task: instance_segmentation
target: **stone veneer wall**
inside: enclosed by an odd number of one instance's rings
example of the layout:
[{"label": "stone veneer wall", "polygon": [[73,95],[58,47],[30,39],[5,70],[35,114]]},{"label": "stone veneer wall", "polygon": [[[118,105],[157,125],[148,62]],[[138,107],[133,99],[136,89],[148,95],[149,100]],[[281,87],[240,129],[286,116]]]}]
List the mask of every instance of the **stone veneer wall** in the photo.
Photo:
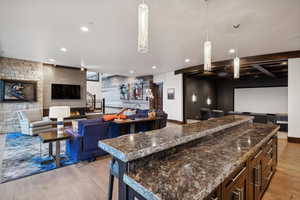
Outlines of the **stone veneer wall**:
[{"label": "stone veneer wall", "polygon": [[20,130],[19,122],[15,111],[31,109],[42,109],[43,105],[43,65],[42,63],[27,61],[8,58],[4,58],[0,57],[0,79],[11,79],[18,80],[37,81],[37,102],[31,102],[9,103],[4,103],[0,102],[0,133],[15,132]]}]

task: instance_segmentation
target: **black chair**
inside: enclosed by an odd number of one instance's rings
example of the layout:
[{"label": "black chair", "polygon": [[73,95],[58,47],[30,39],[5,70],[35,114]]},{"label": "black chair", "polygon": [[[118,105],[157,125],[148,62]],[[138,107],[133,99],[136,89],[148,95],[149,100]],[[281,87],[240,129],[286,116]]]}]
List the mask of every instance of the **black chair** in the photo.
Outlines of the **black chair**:
[{"label": "black chair", "polygon": [[276,123],[277,119],[276,114],[267,114],[268,123],[267,121],[267,123],[277,124]]},{"label": "black chair", "polygon": [[207,120],[212,117],[212,113],[210,109],[208,108],[201,108],[200,110],[201,120]]},{"label": "black chair", "polygon": [[229,111],[225,114],[228,115],[242,115],[242,112],[234,111]]},{"label": "black chair", "polygon": [[242,112],[243,115],[251,115],[251,112]]},{"label": "black chair", "polygon": [[288,130],[288,115],[286,114],[277,114],[276,117],[276,124],[280,126],[280,131],[283,131],[287,132]]},{"label": "black chair", "polygon": [[251,116],[254,116],[254,118],[253,122],[258,123],[262,123],[267,124],[268,123],[268,119],[267,115],[258,113],[251,113]]},{"label": "black chair", "polygon": [[212,110],[212,117],[216,118],[221,117],[225,116],[224,115],[224,111],[220,110]]},{"label": "black chair", "polygon": [[160,129],[166,127],[167,124],[168,114],[163,111],[164,110],[158,109],[156,112],[156,116],[159,120],[158,124],[159,122],[159,124],[157,128]]}]

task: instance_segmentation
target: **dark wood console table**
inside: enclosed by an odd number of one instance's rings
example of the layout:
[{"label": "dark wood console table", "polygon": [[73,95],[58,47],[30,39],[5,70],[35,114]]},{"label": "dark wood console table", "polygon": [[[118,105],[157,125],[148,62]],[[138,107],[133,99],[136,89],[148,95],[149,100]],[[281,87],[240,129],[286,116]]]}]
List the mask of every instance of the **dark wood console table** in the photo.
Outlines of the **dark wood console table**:
[{"label": "dark wood console table", "polygon": [[[56,131],[51,132],[43,133],[39,134],[40,140],[41,138],[41,143],[48,143],[49,145],[49,155],[53,157],[54,160],[57,167],[60,167],[61,165],[60,160],[61,162],[61,157],[60,153],[61,151],[61,147],[60,142],[66,140],[70,139],[72,137],[68,134],[64,133],[58,135]],[[53,143],[57,144],[56,145],[56,152],[54,156],[53,152]]]}]

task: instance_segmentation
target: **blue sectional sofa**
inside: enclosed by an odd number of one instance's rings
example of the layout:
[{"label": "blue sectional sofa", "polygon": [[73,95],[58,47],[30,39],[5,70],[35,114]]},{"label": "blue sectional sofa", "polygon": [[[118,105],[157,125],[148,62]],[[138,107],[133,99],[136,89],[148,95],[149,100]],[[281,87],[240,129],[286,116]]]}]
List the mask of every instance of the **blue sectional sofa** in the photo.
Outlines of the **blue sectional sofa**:
[{"label": "blue sectional sofa", "polygon": [[98,147],[98,141],[100,140],[112,138],[117,137],[120,135],[119,127],[116,123],[112,122],[104,122],[102,118],[95,120],[83,120],[78,122],[78,131],[74,131],[71,129],[66,129],[66,133],[70,134],[72,137],[72,139],[68,140],[66,144],[66,150],[67,154],[71,157],[71,159],[75,161],[92,160],[99,156],[105,155],[106,153]]},{"label": "blue sectional sofa", "polygon": [[[105,121],[101,118],[92,120],[80,120],[78,123],[78,128],[77,132],[72,129],[65,129],[66,133],[71,134],[72,138],[66,142],[66,152],[71,159],[75,161],[93,160],[97,157],[108,154],[98,147],[98,141],[106,139],[113,138],[120,136],[120,125],[111,121]],[[158,124],[155,128],[162,128],[166,126],[167,114],[162,111],[157,111]],[[154,127],[149,126],[149,124],[141,122],[136,124],[135,128],[135,132],[142,132],[151,130]],[[135,115],[127,116],[131,119],[143,118],[148,117],[148,110],[138,110]],[[125,133],[125,134],[129,134],[129,128]]]}]

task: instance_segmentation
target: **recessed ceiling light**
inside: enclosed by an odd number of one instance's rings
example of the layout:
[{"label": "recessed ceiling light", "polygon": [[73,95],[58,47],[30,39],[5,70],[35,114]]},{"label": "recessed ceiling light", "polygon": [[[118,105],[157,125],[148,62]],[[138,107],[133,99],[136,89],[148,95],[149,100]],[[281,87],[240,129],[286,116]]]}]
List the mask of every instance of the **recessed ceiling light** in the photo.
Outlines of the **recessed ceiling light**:
[{"label": "recessed ceiling light", "polygon": [[230,49],[229,52],[230,53],[232,54],[235,53],[235,49]]},{"label": "recessed ceiling light", "polygon": [[81,71],[85,71],[85,68],[83,67],[81,67]]},{"label": "recessed ceiling light", "polygon": [[81,26],[80,29],[82,32],[88,32],[89,30],[89,28],[85,26]]},{"label": "recessed ceiling light", "polygon": [[132,74],[134,73],[134,70],[130,70],[129,73]]},{"label": "recessed ceiling light", "polygon": [[63,46],[60,50],[63,52],[66,52],[68,50],[64,47]]},{"label": "recessed ceiling light", "polygon": [[152,69],[156,69],[157,67],[156,66],[152,66]]},{"label": "recessed ceiling light", "polygon": [[287,65],[287,62],[283,62],[280,64],[284,65]]},{"label": "recessed ceiling light", "polygon": [[185,58],[185,62],[188,63],[190,62],[190,59],[187,58],[186,60]]}]

